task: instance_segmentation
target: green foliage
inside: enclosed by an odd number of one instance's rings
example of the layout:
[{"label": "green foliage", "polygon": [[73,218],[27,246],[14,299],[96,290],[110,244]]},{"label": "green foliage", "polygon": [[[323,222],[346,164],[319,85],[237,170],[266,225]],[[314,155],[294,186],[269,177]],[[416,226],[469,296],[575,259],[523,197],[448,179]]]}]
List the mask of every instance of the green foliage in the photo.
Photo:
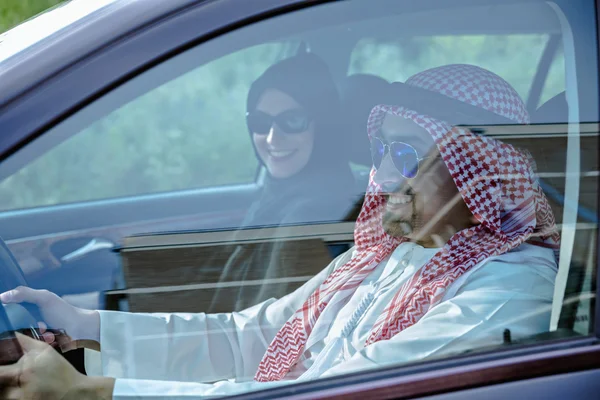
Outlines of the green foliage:
[{"label": "green foliage", "polygon": [[65,0],[2,0],[0,6],[0,32],[5,31],[25,20],[39,13],[64,1]]},{"label": "green foliage", "polygon": [[[512,85],[522,98],[526,100],[543,51],[548,39],[548,35],[540,34],[520,35],[482,35],[415,37],[400,40],[396,42],[380,42],[368,39],[360,42],[354,52],[354,56],[351,61],[350,73],[359,72],[379,75],[390,81],[404,81],[412,75],[424,70],[448,64],[458,63],[473,64],[489,70],[499,75]],[[564,62],[562,53],[555,58],[540,100],[543,102],[564,90]]]},{"label": "green foliage", "polygon": [[[270,65],[284,56],[292,44],[265,44],[233,53],[191,71],[148,92],[101,118],[79,133],[70,131],[68,125],[58,126],[50,135],[67,133],[72,136],[0,184],[0,209],[20,208],[158,192],[251,182],[255,177],[258,165],[245,123],[245,103],[250,84]],[[115,92],[113,100],[122,95]]]},{"label": "green foliage", "polygon": [[[255,178],[257,164],[244,119],[246,95],[251,82],[271,64],[293,52],[298,43],[287,42],[264,44],[236,52],[201,66],[171,81],[161,85],[90,124],[81,131],[69,132],[68,125],[58,126],[55,131],[72,136],[13,175],[0,182],[0,210],[14,209],[157,192],[250,182]],[[491,70],[506,79],[522,97],[526,98],[548,35],[525,35],[417,37],[388,42],[366,39],[360,42],[353,52],[349,73],[361,72],[377,74],[391,81],[403,81],[413,74],[428,68],[450,63],[471,63]],[[2,0],[0,7],[0,21],[5,27],[60,1],[56,0]],[[564,70],[562,53],[552,67],[543,95],[543,101],[564,89]]]}]

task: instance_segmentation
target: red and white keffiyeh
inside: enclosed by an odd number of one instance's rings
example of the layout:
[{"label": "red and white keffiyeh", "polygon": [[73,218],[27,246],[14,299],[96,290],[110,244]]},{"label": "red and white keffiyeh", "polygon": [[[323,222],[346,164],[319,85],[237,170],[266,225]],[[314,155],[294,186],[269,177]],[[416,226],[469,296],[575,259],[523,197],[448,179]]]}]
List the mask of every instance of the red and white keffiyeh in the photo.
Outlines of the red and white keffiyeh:
[{"label": "red and white keffiyeh", "polygon": [[[557,250],[559,241],[552,212],[546,198],[538,184],[530,157],[510,145],[476,134],[465,128],[453,127],[446,123],[400,106],[380,105],[372,110],[368,123],[369,136],[373,135],[380,127],[386,114],[393,114],[412,120],[430,133],[464,201],[480,224],[456,233],[436,255],[427,263],[397,292],[389,305],[374,325],[365,345],[390,338],[415,323],[442,299],[447,288],[466,271],[488,258],[508,252],[526,241]],[[378,186],[373,181],[373,169],[362,209],[355,226],[355,254],[349,262],[333,272],[284,325],[272,341],[259,365],[255,381],[280,381],[299,360],[316,321],[335,293],[342,294],[348,299],[363,281],[406,238],[394,238],[384,232],[382,222],[385,200]],[[528,114],[520,97],[506,81],[489,71],[470,65],[449,65],[424,71],[408,79],[406,85],[426,89],[492,112],[518,123],[529,123]],[[344,306],[339,301],[335,306]]]}]

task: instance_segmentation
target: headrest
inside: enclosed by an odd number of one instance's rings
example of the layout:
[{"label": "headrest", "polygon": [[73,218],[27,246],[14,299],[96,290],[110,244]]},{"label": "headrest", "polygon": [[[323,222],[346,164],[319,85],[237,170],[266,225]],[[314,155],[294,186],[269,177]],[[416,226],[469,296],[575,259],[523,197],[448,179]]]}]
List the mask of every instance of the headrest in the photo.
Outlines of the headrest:
[{"label": "headrest", "polygon": [[371,111],[375,106],[382,103],[382,99],[386,98],[386,93],[389,89],[389,83],[384,79],[374,75],[364,74],[355,74],[347,77],[341,87],[341,95],[343,110],[343,117],[345,129],[348,136],[347,139],[349,144],[348,148],[350,152],[349,159],[353,162],[364,165],[371,165],[371,158],[367,133],[367,121]]},{"label": "headrest", "polygon": [[532,116],[531,121],[533,123],[541,124],[556,123],[564,123],[568,122],[568,104],[566,98],[566,92],[563,91],[540,106]]}]

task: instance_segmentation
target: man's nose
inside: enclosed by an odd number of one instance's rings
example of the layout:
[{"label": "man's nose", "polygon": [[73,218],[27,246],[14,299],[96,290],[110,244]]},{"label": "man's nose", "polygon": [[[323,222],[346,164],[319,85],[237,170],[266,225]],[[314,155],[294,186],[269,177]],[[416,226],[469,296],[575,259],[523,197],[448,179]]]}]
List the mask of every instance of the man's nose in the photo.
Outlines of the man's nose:
[{"label": "man's nose", "polygon": [[403,177],[394,165],[390,155],[388,152],[384,157],[379,168],[378,168],[374,178],[375,183],[381,186],[382,190],[387,193],[395,192],[406,182],[406,178]]}]

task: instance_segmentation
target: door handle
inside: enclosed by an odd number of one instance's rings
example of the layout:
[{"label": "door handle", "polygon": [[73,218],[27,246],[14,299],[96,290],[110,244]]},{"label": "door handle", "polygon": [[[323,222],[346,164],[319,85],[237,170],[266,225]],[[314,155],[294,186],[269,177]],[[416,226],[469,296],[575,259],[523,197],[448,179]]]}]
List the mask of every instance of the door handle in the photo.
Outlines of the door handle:
[{"label": "door handle", "polygon": [[89,242],[85,245],[78,249],[60,258],[62,262],[69,262],[77,260],[91,253],[99,250],[108,249],[112,249],[116,246],[114,243],[108,240],[104,239],[94,238]]}]

